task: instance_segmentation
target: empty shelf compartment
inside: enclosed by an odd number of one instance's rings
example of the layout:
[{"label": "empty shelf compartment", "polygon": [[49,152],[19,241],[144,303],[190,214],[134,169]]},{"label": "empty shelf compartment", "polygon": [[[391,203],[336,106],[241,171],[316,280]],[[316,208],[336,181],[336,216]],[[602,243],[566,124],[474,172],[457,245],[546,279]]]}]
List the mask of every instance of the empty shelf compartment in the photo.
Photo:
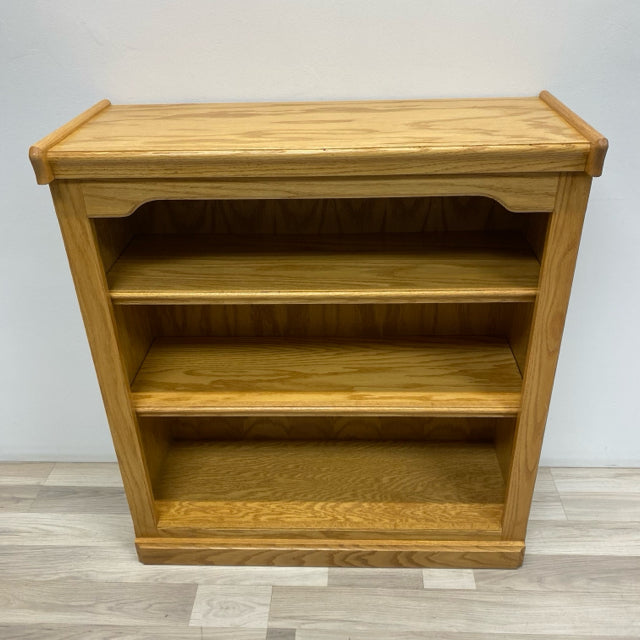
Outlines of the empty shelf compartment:
[{"label": "empty shelf compartment", "polygon": [[504,494],[504,485],[494,447],[491,443],[436,443],[372,441],[176,441],[171,444],[158,478],[155,493],[159,531],[186,536],[219,535],[239,530],[251,531],[254,536],[270,532],[303,535],[322,530],[367,535],[393,530],[396,536],[429,536],[470,530],[496,534],[500,531]]}]

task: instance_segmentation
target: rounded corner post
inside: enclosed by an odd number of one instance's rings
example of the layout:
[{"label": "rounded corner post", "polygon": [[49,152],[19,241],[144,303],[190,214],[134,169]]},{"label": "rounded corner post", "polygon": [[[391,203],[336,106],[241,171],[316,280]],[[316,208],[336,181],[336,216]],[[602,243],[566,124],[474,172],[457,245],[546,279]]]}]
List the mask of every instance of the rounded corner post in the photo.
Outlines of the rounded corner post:
[{"label": "rounded corner post", "polygon": [[42,185],[49,184],[53,179],[53,174],[46,158],[46,151],[37,144],[33,144],[29,150],[29,159],[33,168],[36,178],[37,184]]},{"label": "rounded corner post", "polygon": [[548,91],[544,90],[539,93],[538,97],[570,125],[586,138],[590,145],[590,149],[586,159],[584,171],[591,177],[598,177],[602,175],[603,167],[605,158],[608,148],[608,139],[575,113]]},{"label": "rounded corner post", "polygon": [[598,177],[602,175],[604,162],[609,146],[609,142],[607,138],[601,135],[592,145],[592,148],[590,156],[590,161],[587,167],[587,173],[593,177]]},{"label": "rounded corner post", "polygon": [[47,156],[50,149],[59,143],[74,131],[83,125],[96,115],[111,105],[111,102],[107,99],[103,99],[95,104],[30,147],[29,152],[29,158],[33,167],[36,177],[37,183],[42,185],[51,183],[55,177]]}]

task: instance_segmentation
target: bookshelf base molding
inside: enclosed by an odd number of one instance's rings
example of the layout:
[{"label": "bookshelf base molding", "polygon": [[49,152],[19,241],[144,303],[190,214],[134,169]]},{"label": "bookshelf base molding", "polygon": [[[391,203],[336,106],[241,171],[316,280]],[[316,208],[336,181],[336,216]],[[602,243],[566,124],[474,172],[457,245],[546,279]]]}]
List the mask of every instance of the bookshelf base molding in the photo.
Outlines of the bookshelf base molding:
[{"label": "bookshelf base molding", "polygon": [[290,566],[512,568],[520,566],[543,434],[591,179],[601,173],[607,142],[601,135],[546,92],[535,98],[225,105],[112,105],[105,99],[33,146],[29,154],[39,183],[50,185],[134,524],[138,556],[143,563]]},{"label": "bookshelf base molding", "polygon": [[137,538],[136,547],[140,561],[147,564],[280,566],[322,567],[326,566],[339,567],[470,568],[497,568],[512,569],[521,566],[524,555],[524,542],[510,541],[372,541],[347,541],[326,539],[310,541],[303,545],[300,540],[283,539],[247,542],[201,539]]}]

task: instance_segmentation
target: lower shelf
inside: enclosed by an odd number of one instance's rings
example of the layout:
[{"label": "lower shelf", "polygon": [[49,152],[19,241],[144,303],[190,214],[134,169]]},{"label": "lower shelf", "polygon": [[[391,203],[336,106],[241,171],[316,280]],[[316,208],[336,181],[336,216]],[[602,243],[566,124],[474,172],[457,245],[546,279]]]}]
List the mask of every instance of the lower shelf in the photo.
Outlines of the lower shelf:
[{"label": "lower shelf", "polygon": [[402,540],[499,538],[503,510],[504,484],[493,443],[447,443],[368,441],[178,441],[171,444],[156,483],[155,492],[159,534],[179,538],[203,537],[216,538],[322,538]]}]

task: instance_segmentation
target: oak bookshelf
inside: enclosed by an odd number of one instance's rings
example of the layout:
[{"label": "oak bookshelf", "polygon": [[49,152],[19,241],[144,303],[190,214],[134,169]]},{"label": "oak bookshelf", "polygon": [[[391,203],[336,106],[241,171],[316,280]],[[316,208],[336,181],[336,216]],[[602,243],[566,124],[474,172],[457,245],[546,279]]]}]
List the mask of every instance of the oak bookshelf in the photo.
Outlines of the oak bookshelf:
[{"label": "oak bookshelf", "polygon": [[601,173],[607,140],[546,92],[535,98],[465,100],[115,106],[104,100],[32,147],[30,155],[39,184],[50,184],[134,522],[138,555],[143,563],[376,566],[517,567],[522,562],[527,521],[569,293],[591,178]]}]

